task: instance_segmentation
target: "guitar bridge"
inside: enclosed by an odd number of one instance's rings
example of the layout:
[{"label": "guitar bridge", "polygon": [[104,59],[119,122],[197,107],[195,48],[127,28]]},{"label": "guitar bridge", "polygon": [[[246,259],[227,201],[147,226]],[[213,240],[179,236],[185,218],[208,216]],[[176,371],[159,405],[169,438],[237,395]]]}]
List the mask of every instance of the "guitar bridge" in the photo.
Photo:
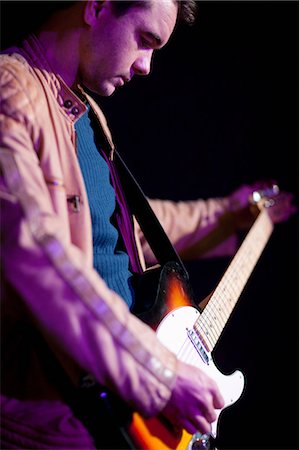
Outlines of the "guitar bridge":
[{"label": "guitar bridge", "polygon": [[205,349],[205,348],[202,343],[196,332],[192,329],[187,329],[187,332],[188,336],[196,350],[202,359],[205,364],[209,364],[209,356]]}]

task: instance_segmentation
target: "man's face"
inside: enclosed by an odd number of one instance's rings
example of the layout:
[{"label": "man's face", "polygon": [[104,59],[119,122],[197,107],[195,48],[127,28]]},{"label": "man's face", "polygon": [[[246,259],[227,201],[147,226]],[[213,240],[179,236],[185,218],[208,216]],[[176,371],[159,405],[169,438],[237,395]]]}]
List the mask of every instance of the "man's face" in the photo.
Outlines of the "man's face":
[{"label": "man's face", "polygon": [[154,0],[145,7],[138,6],[132,7],[123,15],[116,18],[110,0],[102,3],[100,9],[83,37],[81,48],[79,74],[79,82],[99,95],[108,96],[114,92],[116,87],[121,86],[135,75],[147,75],[150,71],[153,51],[164,46],[169,39],[175,27],[178,7],[174,0]]}]

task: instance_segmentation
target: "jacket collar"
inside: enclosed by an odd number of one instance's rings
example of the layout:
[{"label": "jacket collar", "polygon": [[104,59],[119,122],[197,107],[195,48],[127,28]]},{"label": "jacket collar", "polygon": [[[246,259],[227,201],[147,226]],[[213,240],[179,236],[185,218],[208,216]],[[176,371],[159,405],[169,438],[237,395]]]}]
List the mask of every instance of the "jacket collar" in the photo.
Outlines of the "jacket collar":
[{"label": "jacket collar", "polygon": [[23,43],[21,51],[23,55],[30,63],[33,67],[39,69],[40,72],[52,91],[58,103],[70,119],[75,122],[78,119],[86,112],[86,106],[82,100],[70,89],[61,77],[61,76],[55,73],[45,55],[45,51],[37,37],[32,33]]},{"label": "jacket collar", "polygon": [[46,57],[44,48],[37,37],[32,33],[23,43],[22,48],[23,49],[17,49],[18,53],[21,50],[21,53],[32,66],[38,69],[49,86],[58,103],[70,119],[74,122],[80,118],[87,111],[86,102],[88,102],[96,115],[105,135],[110,148],[106,149],[109,155],[111,160],[113,159],[114,147],[111,134],[104,115],[100,108],[90,95],[87,94],[81,86],[78,86],[78,90],[80,97],[73,91],[69,88],[60,75],[55,73]]}]

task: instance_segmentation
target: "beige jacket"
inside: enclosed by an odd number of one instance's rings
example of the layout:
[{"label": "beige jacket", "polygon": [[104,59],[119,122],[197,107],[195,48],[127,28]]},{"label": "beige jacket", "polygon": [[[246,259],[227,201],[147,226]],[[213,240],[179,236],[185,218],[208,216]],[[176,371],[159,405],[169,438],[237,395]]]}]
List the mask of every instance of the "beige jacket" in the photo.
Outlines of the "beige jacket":
[{"label": "beige jacket", "polygon": [[[0,93],[1,99],[0,123],[1,127],[1,229],[4,237],[1,254],[3,292],[2,297],[2,353],[4,364],[2,371],[2,388],[8,412],[26,422],[26,414],[18,413],[18,401],[28,401],[34,400],[49,403],[60,401],[60,397],[45,369],[38,341],[32,330],[34,326],[53,350],[74,383],[78,383],[81,372],[91,373],[99,383],[107,385],[144,415],[154,415],[162,409],[170,397],[176,374],[176,357],[159,343],[153,330],[132,315],[123,300],[109,288],[92,267],[92,231],[87,195],[77,159],[74,123],[86,110],[85,105],[50,68],[35,36],[24,43],[24,49],[14,49],[13,54],[1,55]],[[226,199],[177,203],[153,200],[152,205],[170,238],[180,251],[186,250],[216,227],[227,206]],[[154,262],[151,252],[137,226],[136,231],[144,251],[142,258]],[[111,138],[101,111],[98,106],[91,101],[106,133]],[[73,203],[74,195],[79,197],[79,209]],[[218,247],[219,255],[228,249],[226,245]]]}]

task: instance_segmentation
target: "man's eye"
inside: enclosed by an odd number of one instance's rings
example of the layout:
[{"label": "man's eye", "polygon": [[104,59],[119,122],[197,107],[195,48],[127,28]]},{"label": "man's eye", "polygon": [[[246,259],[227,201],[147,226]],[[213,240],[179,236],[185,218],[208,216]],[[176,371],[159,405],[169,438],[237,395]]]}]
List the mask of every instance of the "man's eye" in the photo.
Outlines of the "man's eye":
[{"label": "man's eye", "polygon": [[146,38],[145,37],[141,37],[140,40],[142,48],[152,48],[152,43]]}]

